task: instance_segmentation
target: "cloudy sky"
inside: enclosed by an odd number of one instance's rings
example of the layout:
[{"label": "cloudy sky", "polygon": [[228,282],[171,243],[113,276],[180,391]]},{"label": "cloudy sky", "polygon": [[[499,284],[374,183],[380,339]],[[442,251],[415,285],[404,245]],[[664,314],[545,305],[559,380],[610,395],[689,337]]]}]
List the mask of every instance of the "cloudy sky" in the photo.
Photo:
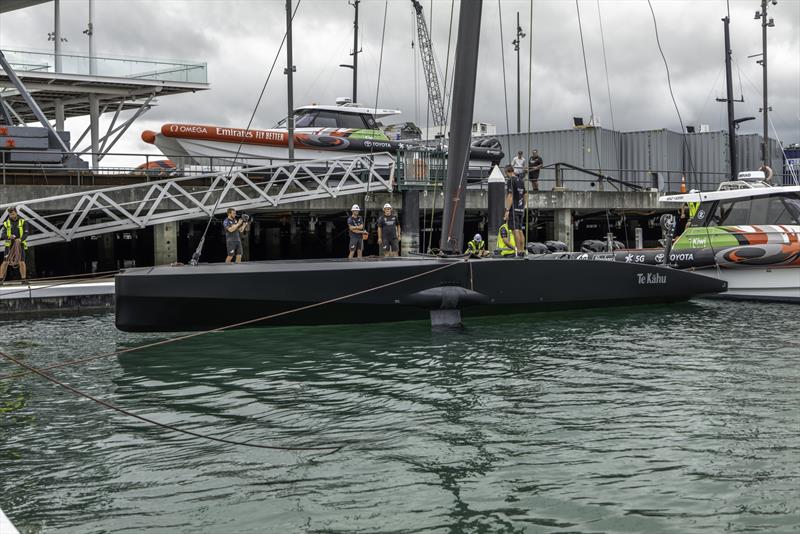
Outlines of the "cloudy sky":
[{"label": "cloudy sky", "polygon": [[[285,2],[279,0],[95,0],[95,49],[101,54],[207,62],[211,91],[163,98],[116,147],[122,151],[154,150],[139,140],[141,130],[156,129],[166,121],[245,126],[285,32]],[[512,44],[518,11],[526,36],[522,41],[523,131],[528,120],[529,47],[532,41],[531,121],[533,130],[569,129],[573,116],[590,116],[576,5],[572,0],[534,0],[533,25],[530,30],[531,0],[484,0],[475,119],[496,124],[499,133],[516,129],[516,61]],[[670,96],[664,66],[656,42],[652,17],[646,0],[579,0],[593,104],[602,126],[615,128],[625,131],[680,127]],[[722,18],[728,9],[726,0],[652,0],[678,106],[687,125],[709,124],[713,131],[725,128],[725,105],[714,100],[725,95]],[[427,97],[417,49],[413,10],[409,0],[362,0],[360,11],[360,29],[363,54],[359,56],[359,100],[366,104],[403,110],[403,118],[425,126]],[[301,0],[294,23],[295,104],[332,103],[336,97],[351,95],[351,71],[338,66],[351,60],[353,10],[345,0]],[[781,0],[769,9],[776,26],[769,30],[769,89],[772,120],[784,144],[800,142],[800,0]],[[744,95],[745,104],[737,104],[737,116],[755,116],[759,119],[742,125],[741,133],[760,132],[761,67],[746,57],[761,51],[761,28],[753,13],[761,6],[759,0],[730,0],[735,96]],[[0,16],[0,48],[52,50],[46,36],[53,26],[53,3]],[[451,8],[454,5],[451,57],[454,52],[459,3],[451,0],[423,0],[441,73],[445,69]],[[87,53],[88,41],[82,33],[88,20],[88,0],[62,0],[64,52]],[[255,127],[271,127],[286,114],[286,96],[283,54],[256,115]],[[382,37],[384,41],[380,90],[376,92]],[[81,130],[86,120],[68,120],[68,129]],[[601,19],[608,70],[604,67]],[[503,64],[505,68],[507,103],[504,97]]]}]

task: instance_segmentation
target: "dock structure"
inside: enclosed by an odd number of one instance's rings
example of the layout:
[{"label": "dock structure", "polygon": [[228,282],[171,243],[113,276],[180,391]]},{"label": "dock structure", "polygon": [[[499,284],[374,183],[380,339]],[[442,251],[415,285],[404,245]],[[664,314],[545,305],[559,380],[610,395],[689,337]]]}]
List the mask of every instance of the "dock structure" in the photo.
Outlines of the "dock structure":
[{"label": "dock structure", "polygon": [[[27,284],[17,282],[3,284],[0,288],[0,318],[4,315],[16,315],[20,313],[42,313],[69,309],[75,311],[104,310],[113,309],[114,303],[114,279],[99,280],[93,279],[65,279],[63,280],[37,280]],[[0,533],[4,534],[4,530],[0,529]]]}]

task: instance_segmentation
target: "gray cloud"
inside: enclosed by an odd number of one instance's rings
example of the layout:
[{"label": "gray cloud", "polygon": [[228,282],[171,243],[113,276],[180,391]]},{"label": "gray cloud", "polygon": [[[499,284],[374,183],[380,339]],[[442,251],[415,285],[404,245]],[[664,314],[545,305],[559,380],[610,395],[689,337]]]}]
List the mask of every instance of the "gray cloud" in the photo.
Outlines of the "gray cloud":
[{"label": "gray cloud", "polygon": [[[165,58],[173,57],[208,62],[211,91],[163,98],[118,147],[123,150],[136,151],[152,148],[138,140],[139,131],[168,121],[244,125],[247,121],[284,32],[284,1],[154,0],[97,0],[96,50],[102,54]],[[664,66],[656,43],[650,11],[645,0],[581,0],[580,6],[594,109],[605,127],[612,127],[597,7],[602,17],[615,126],[621,130],[680,129],[669,94]],[[686,124],[709,124],[713,130],[725,128],[724,106],[713,99],[724,94],[722,19],[726,12],[725,0],[653,0],[663,49],[669,63],[676,98]],[[572,116],[590,116],[575,4],[568,0],[537,1],[533,3],[533,74],[531,113],[535,130],[569,128]],[[353,11],[344,0],[302,0],[294,23],[295,104],[326,103],[351,94],[351,71],[337,66],[351,61]],[[389,0],[378,106],[404,110],[403,118],[426,125],[426,94],[421,66],[411,43],[415,36],[412,7],[407,0]],[[782,0],[770,9],[777,27],[770,29],[770,103],[774,110],[771,116],[783,142],[800,142],[800,0]],[[507,130],[497,1],[484,0],[475,118],[498,125],[498,133]],[[761,27],[752,17],[760,2],[753,0],[731,0],[732,45],[737,66],[734,75],[737,98],[740,93],[739,78],[746,102],[737,106],[737,116],[761,116],[761,68],[745,56],[760,52]],[[511,43],[517,10],[527,36],[522,42],[523,130],[528,122],[529,0],[502,0],[503,38],[509,119],[512,131],[516,123],[516,62]],[[362,54],[359,58],[359,101],[374,105],[385,2],[380,0],[364,0],[361,5]],[[46,35],[52,25],[52,4],[46,4],[0,17],[0,47],[49,49]],[[281,55],[256,117],[256,127],[270,127],[286,114],[285,58]],[[86,0],[62,0],[65,51],[86,53]],[[451,0],[424,0],[441,73],[445,68]],[[740,133],[760,132],[759,120],[744,124]],[[451,57],[454,53],[459,1],[455,2]],[[68,123],[75,129],[86,122],[76,118]]]}]

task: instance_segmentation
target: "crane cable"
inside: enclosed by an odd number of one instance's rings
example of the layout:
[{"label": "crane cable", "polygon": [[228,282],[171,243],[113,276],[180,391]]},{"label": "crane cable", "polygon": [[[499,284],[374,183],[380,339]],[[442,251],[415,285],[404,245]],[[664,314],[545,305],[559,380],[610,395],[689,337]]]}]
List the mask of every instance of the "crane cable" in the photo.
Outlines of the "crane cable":
[{"label": "crane cable", "polygon": [[[686,153],[689,160],[689,167],[692,173],[692,178],[695,172],[695,169],[691,155],[691,151],[685,134],[686,129],[676,101],[671,82],[671,77],[669,67],[660,40],[658,30],[658,26],[655,13],[652,5],[651,0],[647,0],[648,5],[651,12],[654,26],[654,31],[657,45],[665,67],[667,78],[669,91],[681,128],[683,142],[686,149]],[[690,179],[690,190],[692,184]]]},{"label": "crane cable", "polygon": [[[531,116],[532,90],[533,44],[533,0],[530,0],[530,14],[529,31],[528,35],[529,39],[529,52],[528,95],[527,148],[526,158],[530,158],[531,150],[531,137],[532,133]],[[525,249],[529,240],[529,217],[528,196],[526,193],[525,212],[525,238],[526,242]],[[528,180],[530,181],[530,169],[528,169]],[[534,225],[538,220],[538,216],[534,218]]]},{"label": "crane cable", "polygon": [[[595,113],[593,107],[593,102],[585,48],[579,4],[579,0],[575,0],[579,30],[582,53],[589,102],[590,106],[591,120],[590,119],[595,146],[598,168],[598,172],[602,177],[602,166],[600,145],[598,139]],[[609,211],[607,208],[605,214],[607,229],[607,236],[611,234]],[[613,251],[613,247],[609,241],[609,252]]]},{"label": "crane cable", "polygon": [[[232,175],[233,169],[239,156],[246,137],[251,128],[254,118],[265,92],[270,79],[287,38],[288,29],[284,34],[260,93],[252,112],[246,128],[237,147],[237,149],[230,166],[227,175],[230,179]],[[193,266],[199,261],[202,251],[207,233],[209,229],[215,213],[224,196],[224,188],[210,213],[206,226],[200,240],[197,248],[192,256],[191,263]],[[302,0],[298,0],[290,20],[293,21]],[[286,121],[291,120],[289,116]],[[287,67],[292,68],[292,66]]]}]

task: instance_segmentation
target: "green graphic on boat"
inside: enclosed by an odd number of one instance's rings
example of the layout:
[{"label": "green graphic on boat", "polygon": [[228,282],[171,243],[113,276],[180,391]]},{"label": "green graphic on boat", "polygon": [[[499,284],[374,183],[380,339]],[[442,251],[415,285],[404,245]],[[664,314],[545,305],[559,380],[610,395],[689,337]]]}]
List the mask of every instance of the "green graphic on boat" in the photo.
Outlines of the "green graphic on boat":
[{"label": "green graphic on boat", "polygon": [[676,241],[673,246],[673,250],[682,250],[712,248],[716,249],[741,245],[732,232],[738,232],[734,227],[688,227]]},{"label": "green graphic on boat", "polygon": [[374,129],[358,129],[350,133],[348,137],[352,139],[361,139],[383,141],[389,141],[389,138],[382,131]]}]

